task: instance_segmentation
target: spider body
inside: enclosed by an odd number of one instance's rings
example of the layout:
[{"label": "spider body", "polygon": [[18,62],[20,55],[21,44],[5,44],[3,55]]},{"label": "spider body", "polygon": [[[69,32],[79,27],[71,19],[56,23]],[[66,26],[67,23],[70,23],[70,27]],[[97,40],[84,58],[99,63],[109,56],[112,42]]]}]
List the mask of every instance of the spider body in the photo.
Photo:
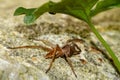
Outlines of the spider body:
[{"label": "spider body", "polygon": [[[73,40],[68,40],[64,46],[60,47],[58,44],[54,45],[54,47],[52,45],[52,48],[50,48],[44,47],[40,45],[41,46],[25,46],[13,47],[9,47],[9,49],[13,49],[26,48],[42,48],[43,50],[47,50],[48,52],[44,57],[47,59],[52,59],[48,68],[46,71],[46,73],[51,69],[52,65],[55,60],[56,59],[60,57],[64,59],[65,59],[65,60],[69,65],[70,66],[72,71],[76,78],[77,76],[75,72],[70,59],[68,58],[72,56],[72,55],[76,55],[80,53],[81,51],[81,50],[75,42],[80,42],[80,44],[82,40],[80,39],[71,39]],[[53,45],[53,44],[45,40],[39,40],[42,41],[45,43],[46,42],[50,44],[51,45],[52,44]]]}]

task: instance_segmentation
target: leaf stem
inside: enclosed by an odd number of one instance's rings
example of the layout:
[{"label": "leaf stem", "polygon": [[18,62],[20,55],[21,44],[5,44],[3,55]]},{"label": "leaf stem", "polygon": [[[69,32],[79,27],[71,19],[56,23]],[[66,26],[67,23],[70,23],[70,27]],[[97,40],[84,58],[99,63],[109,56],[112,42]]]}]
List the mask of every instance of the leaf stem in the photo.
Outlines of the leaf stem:
[{"label": "leaf stem", "polygon": [[87,22],[89,26],[93,32],[102,44],[106,49],[111,57],[113,61],[114,64],[119,72],[120,74],[120,63],[118,59],[115,55],[111,48],[110,47],[99,33],[96,29],[92,23],[90,19],[89,18],[88,22]]}]

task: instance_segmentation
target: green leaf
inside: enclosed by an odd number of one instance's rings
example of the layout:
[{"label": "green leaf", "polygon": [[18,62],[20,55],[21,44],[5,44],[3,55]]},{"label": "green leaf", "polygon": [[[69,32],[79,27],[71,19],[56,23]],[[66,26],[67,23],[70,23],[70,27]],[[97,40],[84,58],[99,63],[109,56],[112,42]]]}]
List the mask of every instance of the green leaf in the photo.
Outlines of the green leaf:
[{"label": "green leaf", "polygon": [[20,7],[16,9],[14,13],[14,16],[16,16],[24,14],[26,15],[31,14],[37,9],[35,8],[28,9],[21,7]]},{"label": "green leaf", "polygon": [[111,9],[116,7],[120,7],[120,0],[99,0],[101,1],[97,2],[96,6],[91,10],[91,15],[89,16],[93,16],[103,11]]},{"label": "green leaf", "polygon": [[87,22],[88,22],[88,19],[97,14],[101,12],[112,8],[119,7],[120,7],[120,0],[62,0],[59,2],[55,2],[57,3],[50,1],[37,8],[25,9],[27,8],[20,7],[17,9],[16,10],[14,14],[15,15],[20,15],[25,14],[24,22],[28,24],[33,22],[38,18],[44,13],[46,12],[55,13],[61,13],[70,15],[83,20]]},{"label": "green leaf", "polygon": [[44,13],[42,12],[49,12],[58,13],[62,13],[74,16],[75,17],[76,17],[85,21],[87,21],[90,13],[91,8],[95,5],[98,0],[63,0],[61,1],[56,3],[51,1],[47,3],[43,6],[41,6],[37,9],[35,11],[33,14],[35,18],[36,19]]},{"label": "green leaf", "polygon": [[20,7],[16,9],[14,13],[14,16],[22,15],[25,14],[24,21],[26,24],[32,24],[34,21],[34,16],[31,14],[37,9],[35,8],[28,9],[21,7]]},{"label": "green leaf", "polygon": [[32,24],[34,21],[34,16],[31,14],[29,14],[25,16],[24,19],[24,23],[26,23],[28,25]]}]

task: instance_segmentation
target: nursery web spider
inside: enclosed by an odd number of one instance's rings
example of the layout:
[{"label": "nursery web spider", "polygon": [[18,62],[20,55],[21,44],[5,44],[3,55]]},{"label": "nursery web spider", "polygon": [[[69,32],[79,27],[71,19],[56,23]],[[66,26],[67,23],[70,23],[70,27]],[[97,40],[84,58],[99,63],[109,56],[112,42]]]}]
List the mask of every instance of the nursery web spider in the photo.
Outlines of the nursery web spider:
[{"label": "nursery web spider", "polygon": [[70,66],[72,71],[76,78],[77,76],[71,63],[71,60],[68,58],[72,56],[72,55],[76,55],[80,53],[81,51],[81,50],[75,42],[80,42],[80,43],[84,41],[80,39],[71,39],[69,40],[68,40],[64,46],[60,47],[58,44],[54,45],[48,41],[46,40],[39,40],[46,44],[49,45],[47,44],[52,45],[53,45],[52,48],[44,47],[40,45],[41,46],[25,46],[13,47],[9,47],[7,48],[12,49],[27,48],[42,48],[44,50],[48,51],[48,52],[45,56],[46,59],[52,59],[48,68],[46,71],[46,73],[51,69],[52,65],[56,58],[60,57],[64,59],[65,59],[65,60],[69,65]]}]

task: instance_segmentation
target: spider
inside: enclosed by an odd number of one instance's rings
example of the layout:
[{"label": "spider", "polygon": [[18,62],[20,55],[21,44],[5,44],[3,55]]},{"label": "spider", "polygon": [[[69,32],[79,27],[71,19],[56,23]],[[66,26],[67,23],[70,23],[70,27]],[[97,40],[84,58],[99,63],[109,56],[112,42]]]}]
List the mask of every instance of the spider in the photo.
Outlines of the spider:
[{"label": "spider", "polygon": [[42,45],[38,46],[25,46],[13,47],[9,47],[7,48],[12,49],[27,48],[43,48],[41,49],[45,50],[49,52],[44,56],[46,59],[52,59],[48,68],[46,71],[46,73],[51,69],[52,65],[55,60],[56,59],[60,57],[64,59],[69,65],[70,66],[72,71],[76,78],[77,76],[75,72],[70,59],[68,58],[71,57],[73,55],[75,55],[80,54],[81,50],[75,42],[80,42],[80,43],[84,41],[81,39],[69,39],[71,40],[67,40],[66,44],[64,46],[60,47],[58,44],[54,45],[50,42],[46,40],[39,40],[48,45],[52,45],[51,48],[40,46]]}]

